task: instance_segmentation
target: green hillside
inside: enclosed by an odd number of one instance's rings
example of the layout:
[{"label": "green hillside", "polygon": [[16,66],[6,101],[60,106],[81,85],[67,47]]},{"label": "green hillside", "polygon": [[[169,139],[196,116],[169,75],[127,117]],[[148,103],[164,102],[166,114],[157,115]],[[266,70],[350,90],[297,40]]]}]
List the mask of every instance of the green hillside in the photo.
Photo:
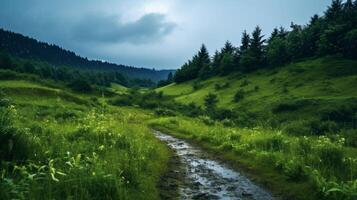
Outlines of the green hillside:
[{"label": "green hillside", "polygon": [[[210,93],[216,94],[218,98],[218,107],[224,108],[237,109],[243,108],[249,111],[264,115],[262,116],[270,115],[274,109],[285,104],[290,105],[294,112],[294,117],[308,117],[329,106],[335,107],[350,103],[356,104],[357,92],[355,88],[357,84],[357,62],[353,60],[339,59],[331,57],[316,59],[311,59],[291,64],[280,68],[261,70],[252,73],[246,74],[235,73],[228,76],[215,77],[201,81],[198,79],[182,83],[174,83],[155,90],[173,97],[178,102],[185,104],[194,103],[203,106],[205,97]],[[244,95],[238,102],[234,101],[234,96],[239,90]],[[275,112],[276,114],[281,112]]]},{"label": "green hillside", "polygon": [[[143,122],[152,117],[149,112],[130,108],[108,106],[100,95],[97,96],[95,91],[89,94],[75,92],[61,85],[53,85],[43,84],[36,81],[12,79],[13,80],[0,80],[0,173],[0,199],[61,199],[65,198],[82,199],[158,199],[161,192],[157,186],[165,169],[169,153],[164,145],[155,139],[150,130]],[[116,90],[124,90],[120,85],[114,85]]]}]

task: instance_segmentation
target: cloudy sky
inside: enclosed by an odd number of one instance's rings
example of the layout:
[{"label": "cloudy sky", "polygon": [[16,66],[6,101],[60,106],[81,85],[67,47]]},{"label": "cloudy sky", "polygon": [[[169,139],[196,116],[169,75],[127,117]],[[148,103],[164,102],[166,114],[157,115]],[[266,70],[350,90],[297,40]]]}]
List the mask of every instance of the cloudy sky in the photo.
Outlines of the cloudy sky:
[{"label": "cloudy sky", "polygon": [[205,43],[211,53],[222,47],[227,39],[235,45],[239,45],[241,33],[245,29],[250,32],[257,25],[261,26],[265,34],[269,34],[274,27],[279,26],[289,27],[292,21],[299,24],[305,24],[313,14],[322,14],[326,7],[330,4],[330,0],[0,0],[0,27],[9,30],[21,33],[49,43],[53,43],[75,52],[85,57],[129,65],[161,69],[173,69],[179,67],[197,51],[201,44]]}]

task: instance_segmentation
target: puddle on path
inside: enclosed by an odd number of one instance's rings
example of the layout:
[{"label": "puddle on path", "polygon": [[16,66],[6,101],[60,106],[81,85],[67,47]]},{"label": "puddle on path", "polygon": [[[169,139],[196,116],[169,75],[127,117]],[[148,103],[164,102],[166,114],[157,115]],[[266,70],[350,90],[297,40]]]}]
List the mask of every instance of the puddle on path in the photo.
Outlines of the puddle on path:
[{"label": "puddle on path", "polygon": [[232,199],[243,200],[247,199],[260,200],[272,200],[273,198],[271,194],[260,187],[256,185],[247,178],[241,174],[216,161],[207,158],[202,150],[189,144],[183,140],[162,133],[158,131],[154,131],[156,137],[162,141],[166,142],[171,149],[175,150],[182,164],[184,169],[182,173],[185,177],[181,187],[180,188],[181,199],[220,199],[225,200]]}]

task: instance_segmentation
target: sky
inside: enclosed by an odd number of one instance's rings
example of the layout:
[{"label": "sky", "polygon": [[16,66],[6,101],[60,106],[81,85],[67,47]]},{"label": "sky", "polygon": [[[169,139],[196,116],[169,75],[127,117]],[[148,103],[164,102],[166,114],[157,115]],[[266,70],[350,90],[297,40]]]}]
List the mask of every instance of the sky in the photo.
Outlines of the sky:
[{"label": "sky", "polygon": [[317,14],[322,15],[332,0],[0,0],[0,28],[20,33],[52,44],[56,44],[66,49],[73,51],[82,56],[92,59],[103,60],[119,64],[158,69],[174,69],[178,68],[195,54],[204,42],[211,54],[217,49],[221,48],[228,39],[236,46],[240,45],[241,33],[245,30],[251,32],[257,24],[263,29],[263,33],[268,37],[274,27],[282,26],[288,28],[291,22],[299,24],[306,24],[312,15]]}]

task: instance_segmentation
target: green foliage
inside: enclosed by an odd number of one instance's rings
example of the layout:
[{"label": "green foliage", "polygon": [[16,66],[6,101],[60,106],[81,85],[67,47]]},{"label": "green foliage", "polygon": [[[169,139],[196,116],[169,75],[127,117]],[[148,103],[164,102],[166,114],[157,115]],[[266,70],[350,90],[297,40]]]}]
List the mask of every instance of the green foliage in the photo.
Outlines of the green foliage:
[{"label": "green foliage", "polygon": [[85,78],[80,78],[73,81],[73,82],[69,84],[69,87],[73,89],[74,91],[83,92],[90,92],[92,91],[92,87],[89,83]]},{"label": "green foliage", "polygon": [[244,99],[245,92],[244,91],[244,90],[241,89],[237,91],[234,96],[234,102],[238,102],[237,103]]},{"label": "green foliage", "polygon": [[287,44],[285,40],[281,38],[275,38],[270,41],[268,46],[267,49],[267,59],[269,64],[274,67],[280,66],[286,63],[289,59],[289,57],[287,49]]},{"label": "green foliage", "polygon": [[207,111],[207,112],[211,112],[214,111],[218,102],[217,95],[210,93],[205,97],[204,102],[205,100],[205,107]]},{"label": "green foliage", "polygon": [[189,80],[195,79],[199,77],[203,79],[207,78],[209,77],[212,70],[211,69],[211,61],[207,50],[204,44],[201,47],[201,48],[197,54],[193,56],[193,58],[186,63],[179,69],[176,72],[174,76],[174,81],[177,82],[183,82]]},{"label": "green foliage", "polygon": [[290,30],[286,30],[282,27],[274,29],[270,37],[265,41],[261,28],[257,26],[250,35],[245,30],[242,34],[240,47],[234,47],[228,40],[222,49],[214,54],[211,66],[207,65],[199,67],[199,56],[194,56],[193,59],[184,65],[177,72],[175,82],[179,83],[194,79],[198,77],[197,70],[201,68],[202,74],[201,78],[205,79],[210,76],[227,75],[239,71],[245,73],[249,73],[267,67],[267,63],[271,67],[283,66],[292,61],[296,61],[312,57],[331,55],[338,55],[347,58],[356,58],[356,47],[357,35],[355,22],[357,18],[357,13],[355,10],[356,5],[351,0],[344,2],[336,0],[331,5],[321,17],[317,15],[312,16],[307,25],[300,25],[291,23]]},{"label": "green foliage", "polygon": [[[357,160],[355,156],[356,150],[345,147],[345,138],[339,136],[334,139],[324,136],[296,136],[287,135],[283,132],[268,129],[254,128],[253,129],[230,127],[225,127],[223,123],[208,123],[201,119],[196,120],[191,118],[175,117],[175,122],[180,121],[180,123],[170,123],[171,118],[162,118],[154,120],[151,123],[156,127],[163,127],[174,132],[177,136],[192,139],[220,155],[225,155],[225,151],[231,153],[225,158],[244,166],[244,163],[250,163],[249,167],[249,171],[253,170],[256,174],[262,166],[264,171],[269,172],[263,181],[278,185],[278,188],[291,184],[295,185],[298,184],[306,185],[305,189],[291,187],[298,197],[302,197],[308,188],[312,189],[306,197],[314,199],[354,199],[357,189],[355,186]],[[277,178],[280,174],[285,180]],[[276,182],[271,178],[272,176],[279,182]]]}]

